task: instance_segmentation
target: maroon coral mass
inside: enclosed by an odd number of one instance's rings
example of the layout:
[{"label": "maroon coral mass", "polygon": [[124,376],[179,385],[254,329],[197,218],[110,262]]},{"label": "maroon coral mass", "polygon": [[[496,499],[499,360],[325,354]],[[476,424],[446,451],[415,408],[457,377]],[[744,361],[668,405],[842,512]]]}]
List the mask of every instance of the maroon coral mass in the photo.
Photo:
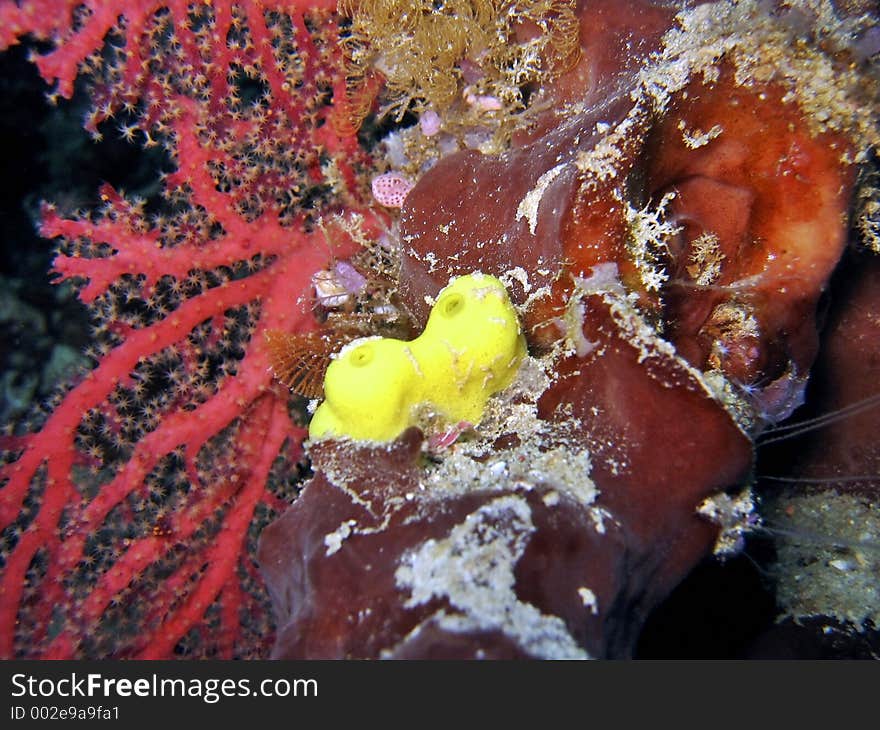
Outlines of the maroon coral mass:
[{"label": "maroon coral mass", "polygon": [[[446,157],[422,177],[403,205],[400,228],[405,250],[402,284],[405,301],[420,319],[449,277],[479,270],[501,276],[518,266],[529,276],[529,287],[512,284],[513,300],[524,306],[531,291],[546,285],[553,293],[525,311],[525,326],[534,353],[558,340],[573,298],[580,299],[583,350],[554,364],[554,382],[539,400],[539,413],[547,422],[581,421],[575,440],[589,448],[598,504],[610,516],[599,530],[578,500],[553,498],[552,477],[537,477],[524,493],[513,479],[462,494],[419,496],[419,443],[412,432],[391,448],[345,452],[353,474],[343,477],[332,444],[311,450],[316,476],[286,515],[264,532],[260,558],[281,619],[275,657],[525,657],[630,656],[645,615],[710,551],[719,529],[696,512],[706,498],[746,484],[754,455],[749,430],[786,417],[798,403],[817,349],[816,308],[846,241],[845,221],[857,168],[844,161],[850,148],[845,134],[815,134],[801,108],[781,101],[786,89],[769,82],[742,88],[725,62],[711,84],[699,76],[676,92],[661,114],[638,112],[639,71],[671,21],[665,8],[637,3],[591,3],[583,21],[584,60],[556,84],[556,107],[500,157],[487,157],[470,150]],[[517,525],[528,543],[517,559],[512,590],[496,615],[484,610],[478,590],[466,596],[455,571],[474,569],[487,559],[489,537],[516,546]],[[668,215],[678,228],[661,258],[669,279],[651,286],[632,248],[634,213],[660,203],[670,193]],[[606,276],[609,264],[676,351],[644,342],[602,287],[589,283]],[[750,420],[738,424],[717,393],[712,398],[691,368],[723,374],[738,390]],[[471,556],[434,571],[411,568],[428,549],[443,563],[449,553]],[[610,173],[597,164],[597,150],[624,127]],[[358,525],[335,551],[328,547],[340,524]],[[523,603],[540,613],[529,632],[520,622]],[[528,517],[494,509],[518,497]],[[543,185],[539,206],[524,208],[530,192]],[[472,524],[481,524],[482,538],[463,539]]]}]

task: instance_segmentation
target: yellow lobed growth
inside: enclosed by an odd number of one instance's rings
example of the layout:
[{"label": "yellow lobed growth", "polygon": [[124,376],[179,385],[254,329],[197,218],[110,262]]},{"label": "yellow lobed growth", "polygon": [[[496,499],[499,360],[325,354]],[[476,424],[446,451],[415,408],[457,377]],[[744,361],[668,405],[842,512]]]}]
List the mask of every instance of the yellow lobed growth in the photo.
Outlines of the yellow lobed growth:
[{"label": "yellow lobed growth", "polygon": [[453,280],[440,294],[423,333],[411,342],[379,337],[363,338],[346,345],[328,367],[324,383],[325,400],[316,410],[310,426],[310,438],[348,438],[373,441],[392,440],[426,413],[452,424],[464,421],[475,424],[480,421],[489,398],[510,384],[526,351],[525,342],[516,312],[503,285],[497,278],[477,272]]}]

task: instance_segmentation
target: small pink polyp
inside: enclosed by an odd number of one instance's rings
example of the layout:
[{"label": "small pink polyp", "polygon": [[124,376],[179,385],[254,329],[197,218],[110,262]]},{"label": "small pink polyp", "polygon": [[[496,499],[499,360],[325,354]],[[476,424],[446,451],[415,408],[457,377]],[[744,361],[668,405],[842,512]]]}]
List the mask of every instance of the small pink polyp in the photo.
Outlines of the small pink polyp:
[{"label": "small pink polyp", "polygon": [[378,176],[373,179],[371,184],[373,196],[378,203],[390,208],[401,208],[406,197],[415,185],[400,173],[390,172]]},{"label": "small pink polyp", "polygon": [[422,114],[419,121],[422,134],[429,137],[437,134],[441,128],[441,118],[434,110],[428,110]]}]

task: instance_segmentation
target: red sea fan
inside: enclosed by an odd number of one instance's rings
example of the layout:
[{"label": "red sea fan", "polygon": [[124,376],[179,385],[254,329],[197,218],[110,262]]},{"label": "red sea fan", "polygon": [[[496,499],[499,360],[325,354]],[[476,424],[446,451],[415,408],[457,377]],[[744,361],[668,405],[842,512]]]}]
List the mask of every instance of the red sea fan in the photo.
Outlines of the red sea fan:
[{"label": "red sea fan", "polygon": [[0,50],[27,36],[52,42],[53,50],[34,59],[44,79],[55,84],[55,96],[70,98],[78,74],[89,76],[93,108],[84,125],[95,137],[112,124],[129,140],[164,146],[175,168],[163,178],[163,200],[156,214],[105,185],[100,210],[66,217],[46,206],[41,234],[61,241],[53,269],[59,278],[83,282],[78,295],[94,314],[94,368],[69,389],[36,433],[11,432],[1,440],[6,455],[0,471],[0,656],[25,658],[116,657],[249,657],[261,655],[271,640],[271,618],[261,579],[251,557],[260,528],[282,507],[294,482],[304,432],[288,409],[289,393],[272,382],[264,332],[300,332],[315,327],[308,300],[311,276],[333,256],[352,251],[351,227],[367,230],[379,223],[362,203],[371,171],[354,135],[340,134],[343,90],[338,23],[327,0],[186,2],[179,0],[136,2],[32,0],[0,3]]}]

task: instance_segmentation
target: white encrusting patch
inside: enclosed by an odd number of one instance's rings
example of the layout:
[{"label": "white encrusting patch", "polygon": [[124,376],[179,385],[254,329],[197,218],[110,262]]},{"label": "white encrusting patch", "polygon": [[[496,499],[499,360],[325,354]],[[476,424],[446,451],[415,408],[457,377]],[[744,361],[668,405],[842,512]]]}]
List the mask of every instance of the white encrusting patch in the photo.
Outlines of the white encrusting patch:
[{"label": "white encrusting patch", "polygon": [[580,587],[577,591],[584,607],[588,608],[593,615],[598,615],[598,600],[594,592],[590,589],[586,587]]},{"label": "white encrusting patch", "polygon": [[534,187],[523,197],[518,206],[516,213],[516,221],[526,218],[528,221],[530,234],[534,235],[536,231],[538,208],[542,198],[546,190],[552,182],[556,179],[566,166],[567,163],[561,163],[541,175],[538,179]]},{"label": "white encrusting patch", "polygon": [[329,556],[334,554],[342,547],[342,543],[352,534],[352,528],[357,524],[355,520],[350,519],[342,522],[336,530],[325,535],[324,539],[324,543],[327,549],[325,555]]},{"label": "white encrusting patch", "polygon": [[455,613],[440,611],[430,618],[444,629],[455,633],[502,631],[532,656],[550,659],[586,659],[590,656],[578,645],[560,618],[542,613],[533,605],[520,601],[516,594],[514,569],[535,529],[527,501],[519,495],[504,495],[481,506],[456,525],[444,539],[430,539],[404,555],[395,574],[397,585],[411,594],[404,606],[411,607],[423,605],[436,598],[447,599]]}]

